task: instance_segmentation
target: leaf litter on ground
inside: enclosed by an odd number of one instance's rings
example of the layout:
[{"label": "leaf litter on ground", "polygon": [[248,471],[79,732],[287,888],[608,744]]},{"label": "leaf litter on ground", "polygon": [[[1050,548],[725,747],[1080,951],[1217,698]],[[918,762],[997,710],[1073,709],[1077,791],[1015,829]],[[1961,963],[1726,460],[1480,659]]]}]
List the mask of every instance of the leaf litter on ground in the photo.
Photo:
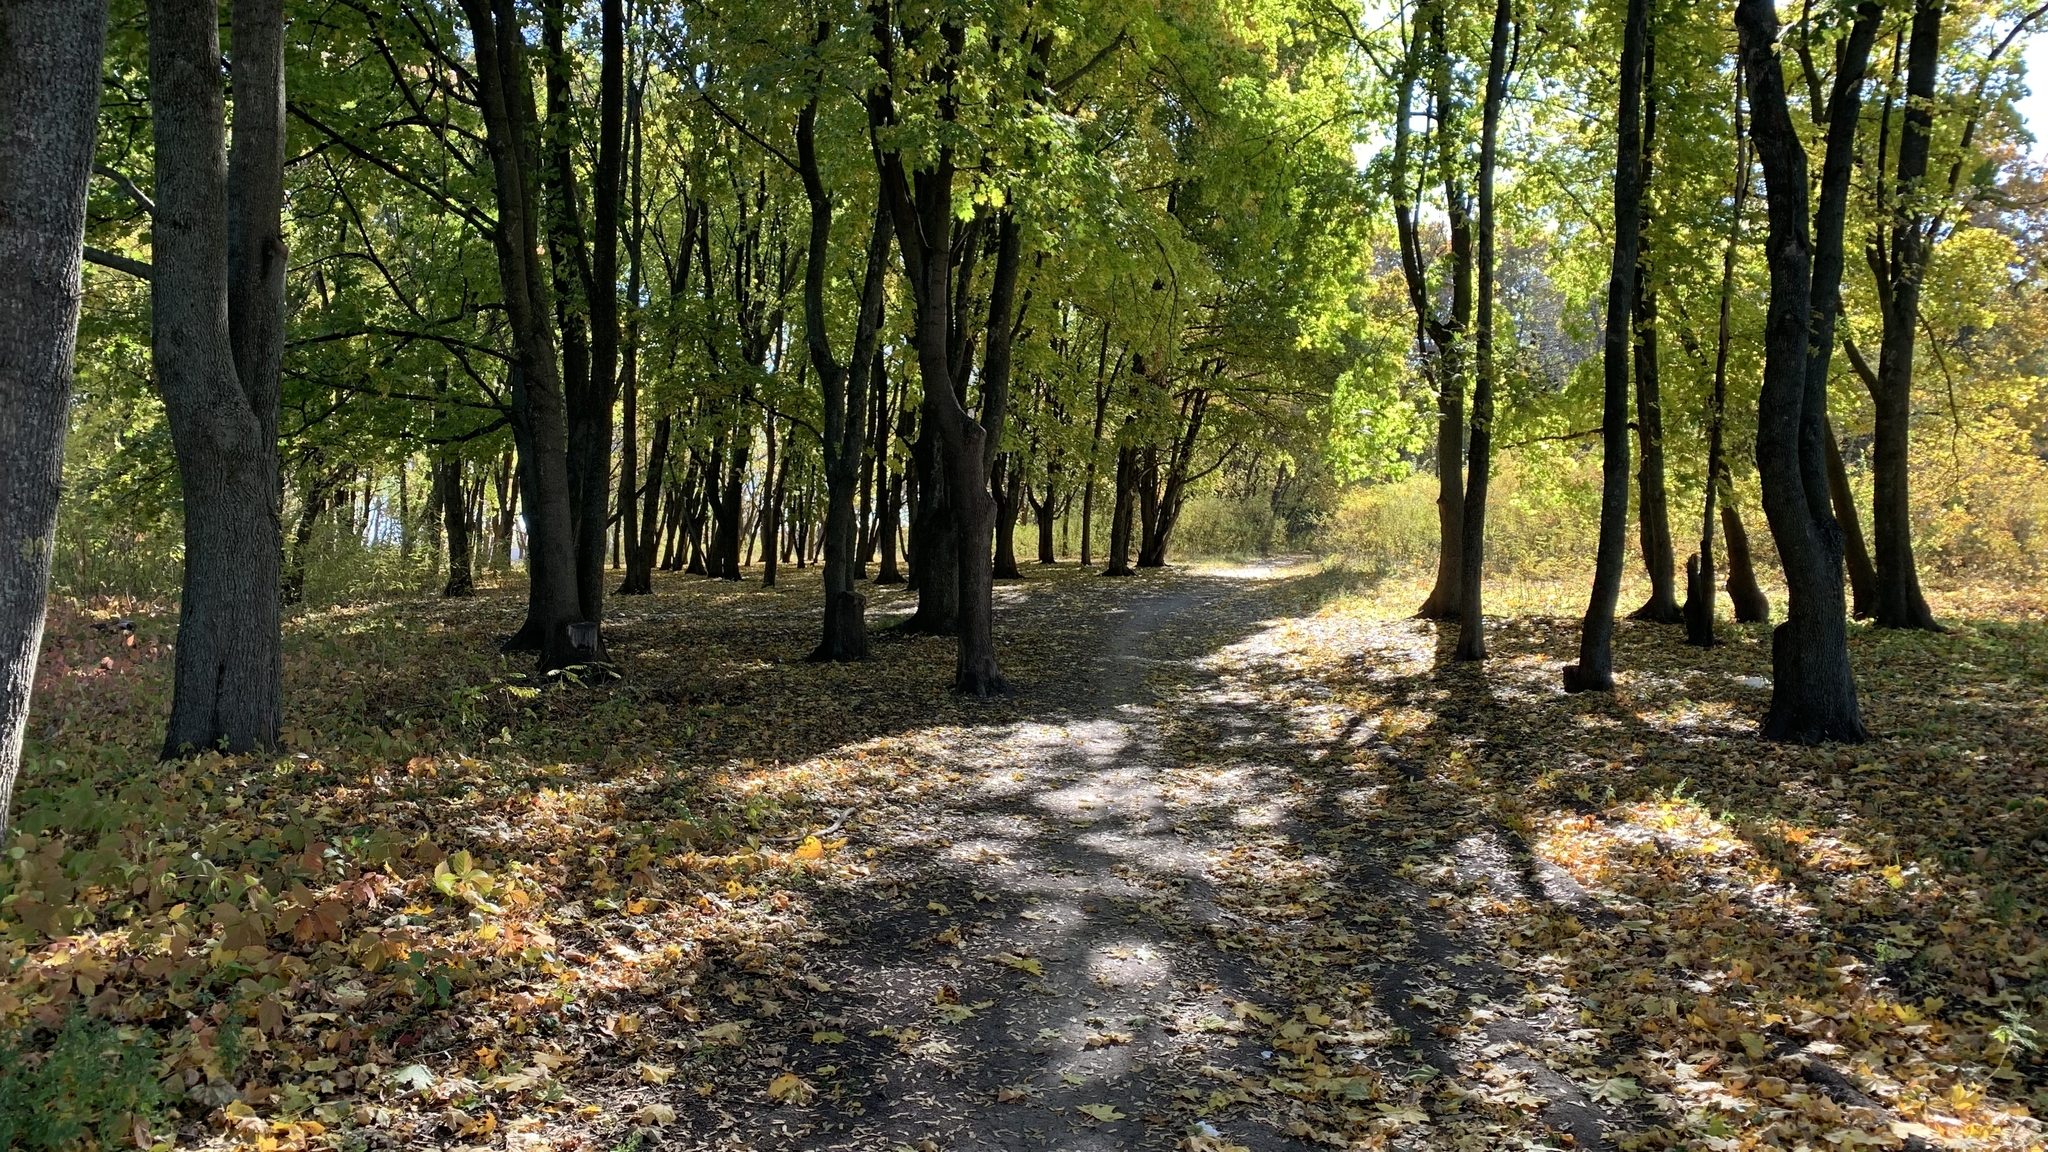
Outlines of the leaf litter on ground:
[{"label": "leaf litter on ground", "polygon": [[[1221,916],[1200,925],[1207,946],[1252,964],[1260,998],[1165,1015],[1158,1027],[1194,1045],[1157,1113],[1199,1147],[1231,1147],[1205,1116],[1301,1140],[1371,1148],[1413,1134],[1492,1147],[1558,1128],[1560,1100],[1596,1108],[1622,1147],[1843,1144],[2029,1147],[2048,1091],[2041,1036],[2048,1027],[2048,794],[2043,620],[2019,598],[1953,593],[1946,636],[1852,631],[1874,742],[1857,748],[1790,749],[1756,743],[1768,633],[1725,625],[1722,648],[1689,650],[1669,628],[1623,623],[1614,696],[1563,698],[1553,682],[1575,639],[1572,620],[1537,615],[1498,621],[1484,671],[1448,664],[1449,631],[1408,619],[1415,583],[1312,570],[1271,583],[1250,633],[1219,647],[1206,620],[1173,620],[1148,688],[1162,700],[1174,823],[1221,836],[1200,869]],[[804,667],[814,580],[771,591],[677,580],[608,624],[627,676],[609,688],[535,677],[489,651],[520,609],[515,588],[468,603],[416,602],[306,612],[289,629],[287,755],[154,763],[175,619],[131,601],[55,606],[13,840],[0,868],[0,1027],[44,1034],[82,1011],[149,1034],[172,1102],[148,1123],[171,1145],[324,1146],[351,1130],[389,1144],[449,1137],[537,1149],[760,1108],[855,1115],[873,1087],[840,1074],[849,1061],[943,1059],[917,1025],[845,1018],[813,960],[835,937],[821,897],[874,885],[924,809],[967,786],[951,742],[962,729],[1029,718],[1031,691],[1088,658],[1055,629],[1009,630],[1004,660],[1026,692],[991,709],[948,697],[946,641],[888,640],[868,666]],[[1105,611],[1123,592],[1064,572],[1020,587],[1038,620]],[[1101,1027],[1039,1038],[1090,1050],[1124,1047]],[[1041,979],[1045,958],[1004,950],[993,963]],[[951,917],[994,896],[977,889],[930,901]],[[136,643],[108,641],[94,622],[134,618]],[[986,1097],[1032,1106],[1025,1085],[990,1086]],[[997,1002],[937,1002],[961,1023]],[[1091,1102],[1082,1114],[1126,1120],[1115,1104]]]}]

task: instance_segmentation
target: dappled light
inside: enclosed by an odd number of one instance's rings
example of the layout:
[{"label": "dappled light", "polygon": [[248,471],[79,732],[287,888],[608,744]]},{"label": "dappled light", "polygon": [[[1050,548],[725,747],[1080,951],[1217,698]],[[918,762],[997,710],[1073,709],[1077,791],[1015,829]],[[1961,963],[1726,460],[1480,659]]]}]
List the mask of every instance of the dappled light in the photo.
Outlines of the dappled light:
[{"label": "dappled light", "polygon": [[[506,667],[474,640],[517,607],[508,595],[455,606],[411,603],[309,616],[290,634],[293,754],[278,762],[211,757],[166,774],[120,717],[160,700],[168,681],[145,605],[66,610],[53,632],[39,714],[45,718],[6,875],[14,964],[0,1006],[50,1020],[87,1001],[157,1025],[164,1067],[182,1090],[180,1131],[311,1147],[340,1132],[374,1144],[587,1147],[646,1130],[684,1147],[1130,1147],[1157,1139],[1439,1147],[1529,1140],[1645,1147],[1724,1130],[1817,1147],[1831,1132],[2021,1148],[2040,1139],[2025,1099],[2041,1081],[2029,989],[2048,963],[2033,919],[2048,872],[2001,824],[2043,819],[2027,786],[2044,737],[2037,678],[1998,622],[1911,640],[1858,634],[1873,714],[1927,694],[1940,743],[1899,736],[1858,750],[1790,750],[1749,740],[1764,655],[1756,638],[1701,653],[1643,625],[1620,630],[1624,652],[1671,645],[1606,703],[1558,694],[1550,670],[1570,654],[1568,623],[1503,622],[1485,676],[1439,661],[1438,626],[1406,617],[1410,585],[1269,564],[1104,582],[1061,571],[1017,586],[997,617],[1021,691],[995,703],[947,702],[924,639],[883,640],[875,664],[804,669],[800,581],[721,615],[717,585],[669,585],[615,628],[628,688],[595,689]],[[120,607],[134,632],[95,629]]]},{"label": "dappled light", "polygon": [[0,1152],[2035,1152],[2048,1138],[2048,133],[2046,3],[1430,0],[0,0]]}]

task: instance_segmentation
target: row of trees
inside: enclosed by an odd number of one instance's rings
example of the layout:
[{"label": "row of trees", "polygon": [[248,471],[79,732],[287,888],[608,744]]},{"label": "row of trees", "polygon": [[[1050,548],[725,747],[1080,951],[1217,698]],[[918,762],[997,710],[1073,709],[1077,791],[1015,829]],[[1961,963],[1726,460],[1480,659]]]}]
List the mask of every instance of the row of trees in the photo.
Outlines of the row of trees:
[{"label": "row of trees", "polygon": [[[1650,599],[1635,613],[1711,644],[1720,523],[1738,619],[1764,616],[1737,505],[1747,448],[1790,593],[1767,736],[1805,740],[1861,737],[1846,647],[1845,563],[1858,613],[1889,627],[1934,627],[1915,575],[1907,468],[1914,371],[1926,344],[1989,355],[1979,331],[1921,306],[1939,251],[1956,249],[1996,274],[2013,186],[2012,47],[2041,13],[1912,1],[1807,7],[1784,29],[1767,1],[1703,13],[1645,0],[1592,7],[1426,0],[1371,14],[1339,0],[1242,0],[1226,5],[1019,0],[868,4],[461,0],[234,0],[224,45],[215,0],[116,0],[110,23],[90,4],[9,0],[6,87],[5,244],[36,289],[7,297],[5,342],[15,538],[49,541],[83,251],[93,306],[87,396],[160,396],[184,538],[177,691],[164,752],[274,747],[281,709],[279,607],[299,595],[318,524],[351,510],[365,468],[428,461],[425,503],[446,537],[450,595],[467,593],[478,540],[523,540],[528,614],[507,648],[535,652],[542,670],[605,661],[605,599],[649,592],[657,565],[739,579],[744,556],[823,555],[818,659],[857,659],[867,651],[861,578],[910,576],[919,594],[911,628],[957,636],[956,688],[980,696],[1005,689],[991,630],[991,580],[1016,571],[1015,525],[1035,521],[1043,561],[1063,517],[1113,574],[1165,563],[1181,509],[1204,485],[1291,493],[1308,477],[1371,478],[1432,466],[1440,480],[1438,580],[1422,615],[1460,622],[1459,657],[1482,659],[1488,487],[1500,451],[1581,453],[1600,437],[1600,543],[1573,690],[1608,689],[1632,488]],[[48,546],[8,549],[9,699],[16,747],[49,570]],[[1847,379],[1867,390],[1872,426],[1874,554],[1867,559],[1827,402]],[[1672,506],[1699,493],[1701,536],[1680,606]],[[146,453],[148,433],[109,450]]]},{"label": "row of trees", "polygon": [[[1908,447],[1922,288],[1938,243],[1997,198],[1998,160],[1982,151],[1988,125],[2010,138],[2010,107],[1991,93],[2010,76],[2008,51],[2043,12],[1967,11],[1962,35],[1940,0],[1803,8],[1797,24],[1783,30],[1769,0],[1736,6],[1737,53],[1721,30],[1654,0],[1630,0],[1611,12],[1523,10],[1504,0],[1487,11],[1447,2],[1417,4],[1383,58],[1395,105],[1387,166],[1400,259],[1421,368],[1437,381],[1441,564],[1422,616],[1460,621],[1458,659],[1483,659],[1482,586],[1487,488],[1499,382],[1495,187],[1503,106],[1517,87],[1540,110],[1561,76],[1595,86],[1593,61],[1611,60],[1611,193],[1598,394],[1602,468],[1599,547],[1578,662],[1563,671],[1567,692],[1613,687],[1612,636],[1626,558],[1631,479],[1650,597],[1635,618],[1685,625],[1693,643],[1713,644],[1716,521],[1725,525],[1738,619],[1764,618],[1730,481],[1731,351],[1741,352],[1744,237],[1758,165],[1769,219],[1762,249],[1769,277],[1754,447],[1762,503],[1787,578],[1789,616],[1775,638],[1776,687],[1765,736],[1805,741],[1864,738],[1846,646],[1845,563],[1857,615],[1884,627],[1939,630],[1921,592],[1913,553]],[[1700,541],[1687,566],[1687,603],[1678,603],[1660,356],[1677,342],[1710,383],[1698,422],[1706,436]],[[1873,408],[1874,558],[1866,548],[1827,404],[1838,338]],[[1591,166],[1563,132],[1537,133],[1549,150],[1519,157],[1518,189],[1557,191]],[[1852,287],[1865,318],[1853,324],[1843,304],[1849,239],[1861,244],[1869,279]],[[1564,230],[1594,223],[1580,199],[1565,192],[1522,215],[1581,215]],[[1880,353],[1873,369],[1851,333],[1875,320]],[[1416,205],[1434,191],[1443,235],[1429,236]],[[1678,341],[1660,324],[1660,297],[1681,307]],[[1368,54],[1373,40],[1340,12],[1337,18]],[[1867,81],[1890,74],[1874,107],[1863,99]]]}]

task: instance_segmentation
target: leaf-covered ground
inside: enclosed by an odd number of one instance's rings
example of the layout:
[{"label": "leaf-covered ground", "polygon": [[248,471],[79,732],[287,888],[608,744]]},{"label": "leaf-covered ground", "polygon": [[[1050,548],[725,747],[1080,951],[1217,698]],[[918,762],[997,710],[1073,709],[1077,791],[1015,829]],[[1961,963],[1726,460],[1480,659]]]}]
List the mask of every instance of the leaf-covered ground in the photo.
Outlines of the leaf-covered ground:
[{"label": "leaf-covered ground", "polygon": [[[782,589],[669,579],[654,597],[613,601],[620,683],[538,682],[489,648],[517,620],[518,595],[328,610],[296,620],[288,637],[289,757],[155,766],[174,621],[139,604],[64,607],[53,617],[15,840],[0,863],[0,1028],[37,1045],[84,1009],[155,1049],[165,1104],[107,1130],[164,1147],[1078,1149],[1665,1147],[2037,1147],[2048,1038],[2048,626],[2025,593],[1952,595],[1946,636],[1852,633],[1874,743],[1805,752],[1750,737],[1767,696],[1768,634],[1727,627],[1722,648],[1691,650],[1670,627],[1622,625],[1614,696],[1563,697],[1556,671],[1575,651],[1576,588],[1504,588],[1485,668],[1449,665],[1452,630],[1406,618],[1421,589],[1333,570],[1261,564],[1103,580],[1063,568],[999,587],[999,640],[1017,695],[988,705],[951,699],[949,641],[880,637],[872,663],[809,666],[815,573],[786,573]],[[876,590],[877,624],[907,612],[905,593]]]}]

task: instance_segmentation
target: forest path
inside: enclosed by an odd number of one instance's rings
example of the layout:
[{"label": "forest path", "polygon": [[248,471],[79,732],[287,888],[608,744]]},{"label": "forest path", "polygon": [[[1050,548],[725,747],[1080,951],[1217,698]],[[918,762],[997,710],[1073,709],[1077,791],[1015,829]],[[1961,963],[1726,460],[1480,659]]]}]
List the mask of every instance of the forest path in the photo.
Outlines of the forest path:
[{"label": "forest path", "polygon": [[[936,731],[924,746],[949,783],[910,806],[862,814],[852,827],[853,847],[881,849],[868,882],[825,895],[813,912],[825,938],[808,967],[830,985],[762,1063],[796,1073],[825,1095],[803,1110],[726,1101],[689,1140],[710,1147],[841,1149],[1275,1149],[1347,1144],[1352,1137],[1422,1149],[1454,1138],[1437,1113],[1449,1110],[1458,1135],[1505,1147],[1556,1132],[1581,1149],[1602,1145],[1600,1115],[1570,1083],[1530,1055],[1543,1047],[1478,935],[1456,925],[1427,887],[1401,877],[1402,844],[1358,844],[1331,789],[1386,788],[1362,770],[1399,778],[1401,764],[1336,765],[1328,754],[1361,726],[1329,723],[1312,683],[1255,684],[1219,652],[1285,665],[1284,621],[1300,610],[1313,570],[1273,565],[1144,576],[1108,595],[1102,612],[1037,619],[1029,596],[1005,605],[1003,624],[1062,629],[1074,674],[1056,683],[1024,686],[1020,721]],[[1520,887],[1509,853],[1496,844],[1475,847],[1476,866]]]}]

